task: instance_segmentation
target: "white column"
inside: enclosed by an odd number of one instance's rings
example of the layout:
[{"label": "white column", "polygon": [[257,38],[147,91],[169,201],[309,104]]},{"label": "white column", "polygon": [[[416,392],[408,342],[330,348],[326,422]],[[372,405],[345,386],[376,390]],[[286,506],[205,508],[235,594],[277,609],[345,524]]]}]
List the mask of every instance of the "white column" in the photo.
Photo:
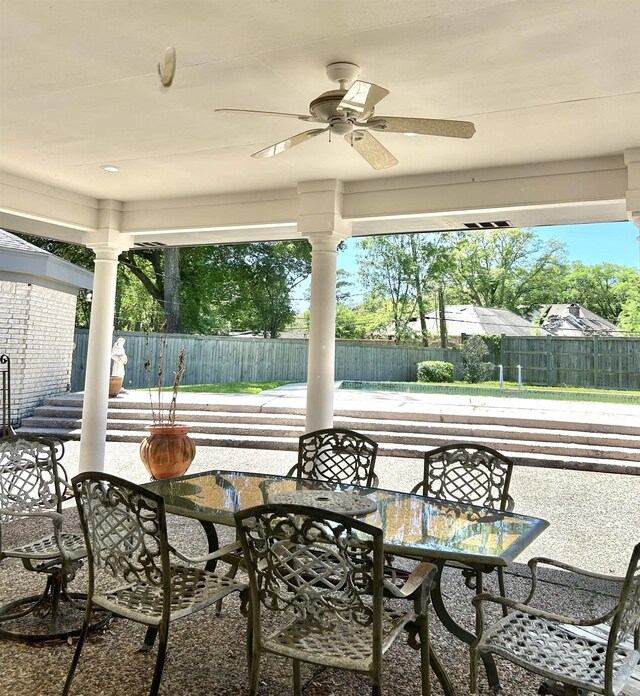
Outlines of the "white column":
[{"label": "white column", "polygon": [[333,423],[333,404],[335,361],[336,274],[337,245],[341,239],[329,238],[312,238],[312,263],[310,321],[308,355],[306,426],[306,432],[332,427]]},{"label": "white column", "polygon": [[307,382],[306,432],[333,426],[333,405],[335,362],[336,269],[337,245],[350,234],[350,225],[342,219],[343,185],[337,179],[302,183],[298,185],[299,204],[298,229],[301,235],[308,238],[312,245],[312,266],[309,343]]},{"label": "white column", "polygon": [[99,215],[101,226],[97,232],[86,235],[84,242],[96,253],[85,379],[79,462],[79,471],[104,471],[107,423],[109,374],[113,331],[118,255],[132,245],[129,236],[120,234],[114,226],[120,222],[120,205],[113,201],[101,201]]}]

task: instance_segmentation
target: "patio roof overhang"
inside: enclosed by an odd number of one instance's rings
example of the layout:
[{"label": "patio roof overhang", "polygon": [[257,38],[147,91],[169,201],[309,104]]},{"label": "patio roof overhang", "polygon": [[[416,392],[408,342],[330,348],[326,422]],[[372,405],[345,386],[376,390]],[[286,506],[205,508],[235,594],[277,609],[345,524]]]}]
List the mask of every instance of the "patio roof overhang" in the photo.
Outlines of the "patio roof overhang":
[{"label": "patio roof overhang", "polygon": [[[640,3],[634,0],[603,4],[600,0],[484,0],[328,1],[314,7],[298,0],[158,3],[153,0],[88,5],[82,0],[0,0],[0,127],[2,151],[0,178],[0,227],[87,245],[96,251],[93,315],[87,374],[95,393],[85,401],[86,451],[98,459],[106,423],[106,383],[100,387],[109,352],[118,253],[136,245],[176,246],[308,238],[313,247],[307,426],[319,426],[332,418],[336,244],[347,236],[466,228],[468,224],[498,221],[523,226],[632,220],[640,226],[640,54],[637,49]],[[397,167],[376,172],[338,137],[333,144],[320,137],[271,159],[252,159],[249,154],[306,128],[291,119],[213,113],[217,107],[306,112],[311,99],[331,88],[324,67],[335,60],[358,62],[362,78],[390,89],[378,113],[474,121],[477,132],[471,140],[380,134],[379,140],[398,157]],[[155,68],[166,46],[176,46],[179,67],[172,88],[162,91]],[[104,165],[115,165],[121,171],[107,174]]]}]

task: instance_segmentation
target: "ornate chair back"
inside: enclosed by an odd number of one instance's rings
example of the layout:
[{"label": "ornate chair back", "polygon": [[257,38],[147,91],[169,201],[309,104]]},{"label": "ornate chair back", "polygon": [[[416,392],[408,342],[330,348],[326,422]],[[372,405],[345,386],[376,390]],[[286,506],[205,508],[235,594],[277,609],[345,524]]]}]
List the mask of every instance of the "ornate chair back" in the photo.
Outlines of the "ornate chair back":
[{"label": "ornate chair back", "polygon": [[50,510],[60,513],[63,496],[59,472],[53,444],[45,440],[22,435],[0,438],[0,522],[7,522],[13,516],[1,514],[3,510],[18,515]]},{"label": "ornate chair back", "polygon": [[425,453],[423,480],[411,491],[425,496],[505,510],[513,509],[513,502],[508,494],[513,465],[513,461],[492,448],[477,444],[467,443],[459,443],[440,447]]},{"label": "ornate chair back", "polygon": [[255,507],[236,513],[236,524],[244,552],[250,584],[253,629],[259,631],[261,608],[273,613],[287,613],[288,617],[317,627],[319,631],[338,625],[345,620],[372,627],[374,650],[381,657],[381,639],[383,568],[382,533],[380,529],[350,517],[310,507],[272,504]]},{"label": "ornate chair back", "polygon": [[[73,485],[88,554],[90,575],[89,584],[89,596],[93,595],[96,570],[103,570],[113,578],[112,583],[114,587],[130,586],[141,583],[164,589],[163,620],[169,616],[171,594],[170,589],[169,552],[164,501],[162,497],[141,487],[105,473],[89,472],[74,477]],[[123,613],[129,619],[146,612],[142,601],[139,606],[133,607],[129,614]]]},{"label": "ornate chair back", "polygon": [[352,430],[337,428],[330,428],[307,433],[299,438],[298,463],[288,474],[300,477],[365,486],[377,485],[374,469],[378,446],[373,440]]}]

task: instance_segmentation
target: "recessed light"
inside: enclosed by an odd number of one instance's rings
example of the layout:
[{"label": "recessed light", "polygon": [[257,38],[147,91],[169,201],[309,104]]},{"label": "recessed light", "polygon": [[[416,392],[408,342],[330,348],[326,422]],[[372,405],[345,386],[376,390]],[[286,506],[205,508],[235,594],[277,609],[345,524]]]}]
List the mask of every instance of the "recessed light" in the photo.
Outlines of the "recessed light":
[{"label": "recessed light", "polygon": [[119,168],[113,165],[102,165],[101,168],[106,171],[113,173],[118,172],[121,170]]},{"label": "recessed light", "polygon": [[418,135],[417,133],[413,132],[404,132],[404,135],[409,137],[413,137]]}]

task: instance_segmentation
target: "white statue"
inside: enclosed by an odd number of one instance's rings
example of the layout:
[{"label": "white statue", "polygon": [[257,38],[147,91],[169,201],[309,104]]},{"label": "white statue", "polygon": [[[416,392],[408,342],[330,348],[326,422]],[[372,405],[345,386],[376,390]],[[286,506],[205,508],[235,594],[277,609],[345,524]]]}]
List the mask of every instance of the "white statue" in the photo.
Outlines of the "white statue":
[{"label": "white statue", "polygon": [[125,372],[125,366],[127,362],[127,357],[124,348],[125,339],[121,337],[117,339],[112,348],[111,357],[113,364],[111,375],[124,378]]}]

